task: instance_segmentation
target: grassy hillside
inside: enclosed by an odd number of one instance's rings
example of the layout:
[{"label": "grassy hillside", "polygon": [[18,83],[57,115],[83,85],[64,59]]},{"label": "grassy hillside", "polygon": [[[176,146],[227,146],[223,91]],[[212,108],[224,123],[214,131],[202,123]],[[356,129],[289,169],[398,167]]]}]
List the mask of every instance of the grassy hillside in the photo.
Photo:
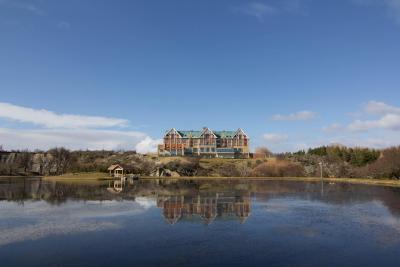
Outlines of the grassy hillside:
[{"label": "grassy hillside", "polygon": [[[0,175],[31,175],[56,176],[68,173],[85,173],[94,172],[107,174],[107,169],[110,165],[118,163],[132,165],[134,173],[142,176],[203,177],[318,177],[320,173],[320,163],[322,163],[323,177],[339,178],[400,179],[400,147],[395,147],[382,150],[354,149],[339,147],[323,147],[306,152],[290,153],[262,159],[235,159],[180,157],[159,157],[155,155],[144,155],[131,151],[70,151],[60,148],[50,150],[46,152],[29,152],[25,151],[19,152],[3,153],[0,158]],[[80,179],[75,174],[69,178]]]}]

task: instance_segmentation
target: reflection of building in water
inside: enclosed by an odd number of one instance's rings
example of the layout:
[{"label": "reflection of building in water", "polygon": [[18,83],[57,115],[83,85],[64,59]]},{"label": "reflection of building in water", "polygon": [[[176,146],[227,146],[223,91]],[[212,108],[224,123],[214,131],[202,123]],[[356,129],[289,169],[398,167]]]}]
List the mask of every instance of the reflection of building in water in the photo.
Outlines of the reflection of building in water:
[{"label": "reflection of building in water", "polygon": [[219,217],[227,219],[239,219],[240,223],[244,223],[251,213],[251,202],[250,195],[244,196],[227,195],[224,193],[217,193],[213,194],[192,196],[157,196],[157,206],[163,209],[163,214],[168,223],[173,224],[183,218],[192,218],[195,216],[199,216],[207,225],[214,221],[216,217]]}]

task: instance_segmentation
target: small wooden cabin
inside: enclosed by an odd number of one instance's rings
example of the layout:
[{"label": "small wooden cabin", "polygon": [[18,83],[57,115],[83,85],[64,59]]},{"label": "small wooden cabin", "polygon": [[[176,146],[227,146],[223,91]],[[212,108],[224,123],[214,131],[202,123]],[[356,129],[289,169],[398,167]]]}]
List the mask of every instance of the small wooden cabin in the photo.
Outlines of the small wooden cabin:
[{"label": "small wooden cabin", "polygon": [[119,178],[124,177],[128,174],[132,174],[134,170],[135,169],[131,166],[123,164],[112,164],[108,169],[111,178],[112,177]]}]

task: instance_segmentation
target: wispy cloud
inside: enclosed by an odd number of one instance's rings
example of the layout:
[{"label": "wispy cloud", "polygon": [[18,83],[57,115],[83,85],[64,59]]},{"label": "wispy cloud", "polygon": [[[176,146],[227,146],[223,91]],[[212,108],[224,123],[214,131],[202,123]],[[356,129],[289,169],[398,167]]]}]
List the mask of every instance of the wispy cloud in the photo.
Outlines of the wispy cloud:
[{"label": "wispy cloud", "polygon": [[[23,107],[7,103],[0,103],[0,118],[6,119],[20,123],[29,123],[34,125],[34,128],[28,129],[26,127],[10,128],[0,128],[0,143],[7,149],[41,149],[46,150],[53,147],[59,146],[63,146],[70,149],[84,149],[97,150],[101,149],[114,150],[136,150],[141,153],[155,152],[158,144],[162,141],[153,139],[145,133],[137,131],[120,130],[119,127],[127,126],[129,122],[124,119],[93,116],[62,114],[57,114],[48,110]],[[117,127],[117,129],[107,129],[111,127]]]},{"label": "wispy cloud", "polygon": [[[339,144],[352,147],[364,147],[383,148],[400,145],[400,138],[397,136],[400,131],[400,107],[396,106],[380,101],[373,100],[364,104],[357,113],[357,119],[353,118],[348,122],[336,122],[322,128],[321,136],[315,133],[308,136],[295,136],[291,135],[290,138],[284,133],[278,134],[266,134],[262,137],[266,145],[276,152],[289,151],[296,151],[299,149],[307,149],[311,147],[315,147],[324,145]],[[275,116],[276,120],[293,120],[301,118],[308,118],[308,116],[299,116],[297,112],[292,114]]]},{"label": "wispy cloud", "polygon": [[146,134],[141,132],[131,131],[104,130],[98,129],[20,129],[0,128],[0,141],[6,149],[41,149],[46,150],[53,147],[61,146],[75,150],[80,149],[99,150],[103,149],[110,150],[136,150],[142,153],[155,152],[158,144],[161,140],[154,140]]},{"label": "wispy cloud", "polygon": [[285,1],[281,1],[283,10],[289,13],[303,15],[307,15],[308,13],[308,9],[306,3],[310,0],[283,0]]},{"label": "wispy cloud", "polygon": [[373,114],[383,115],[388,114],[395,114],[400,115],[400,108],[398,107],[392,106],[387,104],[383,102],[375,101],[371,101],[366,104],[364,109],[366,113]]},{"label": "wispy cloud", "polygon": [[351,0],[356,4],[361,6],[370,7],[378,7],[385,8],[388,13],[388,15],[392,18],[400,25],[400,0]]},{"label": "wispy cloud", "polygon": [[29,149],[48,149],[57,146],[64,146],[73,149],[117,149],[130,147],[133,149],[135,145],[145,138],[145,134],[138,132],[126,132],[103,130],[89,129],[83,130],[61,129],[63,130],[51,129],[14,129],[0,128],[0,139],[8,148],[17,149],[23,144]]},{"label": "wispy cloud", "polygon": [[69,128],[73,129],[78,128],[102,128],[120,126],[126,126],[129,122],[124,119],[93,116],[89,116],[66,114],[59,114],[43,109],[34,109],[15,105],[8,103],[4,103],[0,102],[0,118],[2,118],[24,123],[29,123],[50,128]]},{"label": "wispy cloud", "polygon": [[260,1],[256,2],[250,2],[230,8],[233,12],[256,18],[259,22],[263,23],[267,17],[280,14],[289,14],[306,15],[308,12],[304,3],[308,0],[282,0],[274,2],[274,5]]},{"label": "wispy cloud", "polygon": [[58,28],[64,30],[69,30],[71,28],[71,24],[69,22],[65,21],[60,21],[57,25]]},{"label": "wispy cloud", "polygon": [[10,0],[1,0],[0,3],[0,5],[3,5],[12,8],[18,9],[29,12],[36,15],[43,15],[45,14],[44,10],[37,5],[32,3],[32,1],[28,1]]},{"label": "wispy cloud", "polygon": [[308,144],[313,146],[336,143],[348,146],[370,147],[377,148],[383,148],[400,145],[400,140],[398,137],[398,131],[400,131],[400,108],[378,101],[369,101],[368,103],[364,104],[361,110],[356,112],[357,117],[364,119],[353,119],[350,123],[344,124],[334,123],[321,129],[328,135],[318,141]]},{"label": "wispy cloud", "polygon": [[334,137],[315,138],[315,140],[294,140],[285,142],[277,145],[267,143],[267,146],[275,152],[293,152],[301,150],[307,150],[308,148],[331,145],[343,145],[349,147],[366,147],[380,149],[400,145],[400,141],[396,138],[391,136],[390,138],[381,135],[368,137],[362,136],[354,136],[342,135],[344,136]]},{"label": "wispy cloud", "polygon": [[370,101],[365,105],[364,110],[365,114],[376,115],[382,116],[377,119],[361,120],[359,119],[354,121],[347,126],[350,131],[368,131],[374,129],[384,129],[398,131],[400,130],[400,108],[386,104],[387,103],[376,101]]},{"label": "wispy cloud", "polygon": [[334,123],[330,125],[322,128],[323,131],[328,133],[337,132],[343,130],[343,128],[344,128],[342,124],[338,123]]},{"label": "wispy cloud", "polygon": [[284,143],[285,146],[280,146],[279,148],[283,147],[285,149],[279,149],[282,151],[290,151],[307,150],[308,148],[331,145],[343,145],[349,147],[366,147],[380,149],[400,145],[400,140],[396,136],[390,135],[381,134],[370,136],[366,136],[355,134],[351,134],[347,133],[342,135],[333,137],[332,136],[318,137],[313,137],[312,139],[294,140]]},{"label": "wispy cloud", "polygon": [[353,122],[348,126],[349,130],[354,131],[367,131],[373,129],[386,129],[390,130],[399,131],[400,129],[400,115],[394,114],[387,114],[382,117],[376,120],[357,120]]},{"label": "wispy cloud", "polygon": [[321,140],[315,144],[311,144],[310,147],[313,147],[323,145],[327,145],[339,144],[350,147],[367,147],[380,149],[398,145],[400,144],[399,140],[395,138],[390,137],[390,138],[382,136],[365,137],[355,136],[350,137],[348,136],[343,136],[339,137],[325,140]]},{"label": "wispy cloud", "polygon": [[321,128],[324,132],[331,133],[360,132],[364,132],[372,130],[385,130],[400,131],[400,108],[387,104],[383,102],[375,101],[370,101],[365,104],[361,112],[357,112],[358,117],[363,117],[367,119],[358,119],[354,120],[347,125],[343,125],[338,123],[334,123],[326,127]]},{"label": "wispy cloud", "polygon": [[278,9],[272,6],[259,2],[251,2],[253,3],[249,3],[239,6],[233,8],[233,11],[246,15],[254,17],[260,22],[264,22],[264,17],[278,13]]},{"label": "wispy cloud", "polygon": [[263,135],[263,139],[268,143],[271,144],[275,144],[282,143],[288,140],[288,135],[286,134],[268,133],[267,133]]},{"label": "wispy cloud", "polygon": [[309,111],[299,111],[299,112],[288,114],[287,115],[277,114],[272,117],[272,120],[277,121],[300,121],[311,120],[315,118],[316,118],[317,114],[315,112]]}]

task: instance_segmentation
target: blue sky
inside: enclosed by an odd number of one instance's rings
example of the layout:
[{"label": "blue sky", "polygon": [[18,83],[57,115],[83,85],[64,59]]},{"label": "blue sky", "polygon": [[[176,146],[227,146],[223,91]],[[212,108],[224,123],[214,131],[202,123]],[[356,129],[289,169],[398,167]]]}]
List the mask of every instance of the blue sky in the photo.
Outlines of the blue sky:
[{"label": "blue sky", "polygon": [[384,147],[399,144],[400,116],[400,0],[338,0],[190,1],[155,1],[151,0],[135,1],[76,0],[64,1],[36,0],[0,0],[0,143],[5,148],[46,148],[56,145],[64,145],[74,149],[83,148],[96,149],[100,148],[152,150],[167,128],[199,129],[205,126],[218,130],[243,128],[251,137],[253,147],[266,145],[276,152],[291,151],[312,146],[334,143],[356,146]]}]

